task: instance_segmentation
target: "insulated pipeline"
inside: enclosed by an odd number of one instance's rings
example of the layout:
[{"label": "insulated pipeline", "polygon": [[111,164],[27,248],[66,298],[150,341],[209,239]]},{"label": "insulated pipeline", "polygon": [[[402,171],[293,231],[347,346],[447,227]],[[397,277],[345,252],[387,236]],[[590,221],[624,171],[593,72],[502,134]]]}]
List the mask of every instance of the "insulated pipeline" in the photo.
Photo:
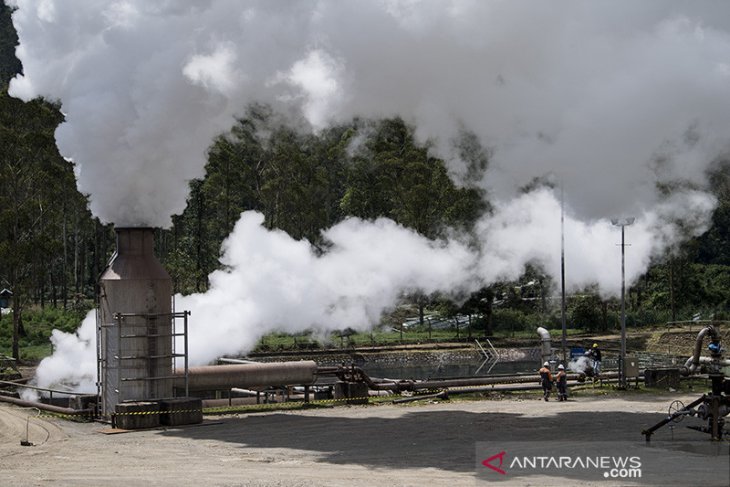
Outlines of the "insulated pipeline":
[{"label": "insulated pipeline", "polygon": [[[212,366],[191,367],[188,372],[189,390],[221,390],[235,388],[243,388],[313,384],[317,377],[318,368],[315,361],[291,361],[290,362],[258,363]],[[183,373],[179,373],[175,383],[176,387],[184,387],[184,377]]]},{"label": "insulated pipeline", "polygon": [[[422,381],[413,383],[413,389],[434,389],[448,387],[479,386],[484,385],[513,384],[529,384],[538,382],[538,375],[533,376],[495,377],[469,378],[464,378]],[[581,382],[585,380],[585,374],[567,374],[567,380]],[[607,372],[601,375],[601,379],[609,379],[618,377],[618,373],[614,372]]]},{"label": "insulated pipeline", "polygon": [[81,410],[70,408],[66,408],[33,401],[29,401],[7,396],[0,395],[0,402],[4,402],[23,407],[35,408],[40,410],[62,415],[73,416],[93,416],[93,411],[89,409],[81,409]]},{"label": "insulated pipeline", "polygon": [[537,332],[541,339],[541,352],[542,362],[548,361],[552,355],[551,337],[549,331],[542,327],[538,327]]},{"label": "insulated pipeline", "polygon": [[692,357],[689,358],[685,364],[689,374],[692,374],[696,372],[700,365],[700,358],[704,337],[709,334],[713,341],[719,341],[719,336],[716,329],[711,325],[702,329],[697,336]]}]

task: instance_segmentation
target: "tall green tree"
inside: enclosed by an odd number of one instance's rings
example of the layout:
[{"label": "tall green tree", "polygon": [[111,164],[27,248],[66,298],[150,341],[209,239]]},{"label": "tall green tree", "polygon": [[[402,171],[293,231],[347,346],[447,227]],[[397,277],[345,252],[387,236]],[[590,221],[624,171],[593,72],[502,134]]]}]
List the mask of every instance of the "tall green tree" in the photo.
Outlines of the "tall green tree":
[{"label": "tall green tree", "polygon": [[400,118],[377,121],[372,133],[367,138],[359,152],[354,156],[347,174],[347,186],[340,205],[346,214],[368,219],[387,217],[430,238],[441,237],[447,228],[461,227],[467,228],[488,208],[480,191],[475,188],[457,188],[449,176],[443,161],[429,156],[429,147],[416,143],[413,129]]},{"label": "tall green tree", "polygon": [[22,332],[22,312],[24,307],[33,297],[35,301],[42,301],[48,279],[57,265],[60,253],[59,210],[72,170],[69,163],[58,154],[53,135],[55,128],[62,119],[56,107],[40,100],[24,103],[2,92],[0,96],[0,146],[4,147],[0,155],[0,254],[3,258],[0,274],[14,292],[12,353],[15,358],[19,358],[18,342]]},{"label": "tall green tree", "polygon": [[0,85],[6,87],[12,77],[21,72],[22,67],[20,62],[15,56],[15,47],[18,43],[18,38],[11,19],[12,9],[3,3],[0,3]]},{"label": "tall green tree", "polygon": [[[449,176],[444,162],[429,155],[429,148],[416,142],[413,129],[400,118],[377,121],[372,128],[368,126],[361,127],[366,139],[348,167],[346,188],[341,203],[344,213],[367,219],[387,217],[432,239],[441,237],[454,228],[468,229],[488,207],[481,192],[475,188],[457,188]],[[410,299],[418,306],[419,314],[423,322],[424,308],[430,300],[416,292]]]}]

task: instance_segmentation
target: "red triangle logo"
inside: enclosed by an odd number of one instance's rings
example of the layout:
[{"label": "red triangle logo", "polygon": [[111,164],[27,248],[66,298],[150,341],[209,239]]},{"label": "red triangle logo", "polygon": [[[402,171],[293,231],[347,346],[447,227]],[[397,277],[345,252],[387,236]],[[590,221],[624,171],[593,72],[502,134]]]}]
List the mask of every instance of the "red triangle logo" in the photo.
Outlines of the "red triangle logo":
[{"label": "red triangle logo", "polygon": [[[507,452],[503,451],[499,453],[488,458],[482,462],[482,465],[489,468],[502,475],[506,475],[506,471],[500,468],[503,464],[503,458],[506,453]],[[499,460],[499,466],[495,466],[490,463],[498,458]]]}]

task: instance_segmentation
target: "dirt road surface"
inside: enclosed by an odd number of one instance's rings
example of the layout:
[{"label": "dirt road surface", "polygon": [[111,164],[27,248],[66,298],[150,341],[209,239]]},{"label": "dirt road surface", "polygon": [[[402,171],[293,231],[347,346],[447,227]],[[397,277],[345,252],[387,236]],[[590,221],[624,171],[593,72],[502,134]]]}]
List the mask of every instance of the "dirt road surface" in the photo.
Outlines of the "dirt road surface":
[{"label": "dirt road surface", "polygon": [[[0,486],[192,486],[469,486],[486,484],[477,477],[477,442],[499,445],[502,441],[544,441],[566,439],[589,441],[625,440],[643,443],[642,430],[665,417],[670,401],[680,398],[687,404],[698,395],[637,394],[622,396],[610,395],[577,398],[566,403],[544,402],[535,397],[494,400],[452,401],[403,405],[340,406],[331,408],[244,414],[222,417],[209,417],[200,425],[110,434],[99,432],[109,427],[99,423],[76,423],[37,415],[36,411],[0,404]],[[651,443],[670,441],[670,437],[708,443],[708,435],[678,427],[671,431],[666,427],[656,433]],[[543,479],[536,477],[528,482],[523,479],[501,485],[592,485],[572,479]],[[35,446],[20,446],[25,439]]]}]

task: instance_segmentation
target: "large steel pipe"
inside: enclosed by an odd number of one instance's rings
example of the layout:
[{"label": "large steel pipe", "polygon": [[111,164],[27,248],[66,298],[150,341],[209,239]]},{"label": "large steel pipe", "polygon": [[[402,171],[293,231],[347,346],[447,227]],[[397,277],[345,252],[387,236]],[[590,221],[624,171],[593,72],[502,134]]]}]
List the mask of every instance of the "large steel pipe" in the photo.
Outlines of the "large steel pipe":
[{"label": "large steel pipe", "polygon": [[[412,383],[414,389],[435,389],[447,387],[456,387],[503,384],[512,384],[537,383],[540,377],[536,376],[493,377],[471,378],[445,379],[440,380],[436,379]],[[567,380],[575,380],[580,381],[585,379],[585,374],[567,374]],[[603,378],[608,378],[617,377],[617,373],[610,373],[602,374]]]},{"label": "large steel pipe", "polygon": [[[258,363],[194,367],[190,368],[188,374],[188,386],[190,390],[227,390],[233,388],[244,388],[295,385],[306,385],[313,384],[317,377],[317,364],[313,361],[292,361],[276,363]],[[181,372],[176,380],[176,387],[184,388],[184,377]]]},{"label": "large steel pipe", "polygon": [[0,402],[10,403],[22,407],[33,408],[62,415],[75,416],[84,416],[91,417],[93,414],[93,410],[89,409],[81,409],[81,410],[70,408],[66,408],[38,402],[25,400],[8,396],[0,395]]},{"label": "large steel pipe", "polygon": [[712,341],[719,341],[719,335],[716,329],[711,324],[700,331],[696,339],[693,355],[689,358],[685,364],[685,367],[689,374],[693,374],[699,369],[702,346],[705,336],[709,334]]},{"label": "large steel pipe", "polygon": [[541,339],[541,363],[549,361],[552,355],[551,338],[550,334],[548,330],[542,327],[538,327],[537,332]]},{"label": "large steel pipe", "polygon": [[[522,384],[499,384],[479,386],[469,387],[464,387],[457,389],[448,389],[448,394],[466,394],[483,392],[512,391],[520,391],[541,390],[543,385],[529,384]],[[567,387],[573,387],[581,385],[583,384],[579,381],[572,380],[567,382]]]}]

